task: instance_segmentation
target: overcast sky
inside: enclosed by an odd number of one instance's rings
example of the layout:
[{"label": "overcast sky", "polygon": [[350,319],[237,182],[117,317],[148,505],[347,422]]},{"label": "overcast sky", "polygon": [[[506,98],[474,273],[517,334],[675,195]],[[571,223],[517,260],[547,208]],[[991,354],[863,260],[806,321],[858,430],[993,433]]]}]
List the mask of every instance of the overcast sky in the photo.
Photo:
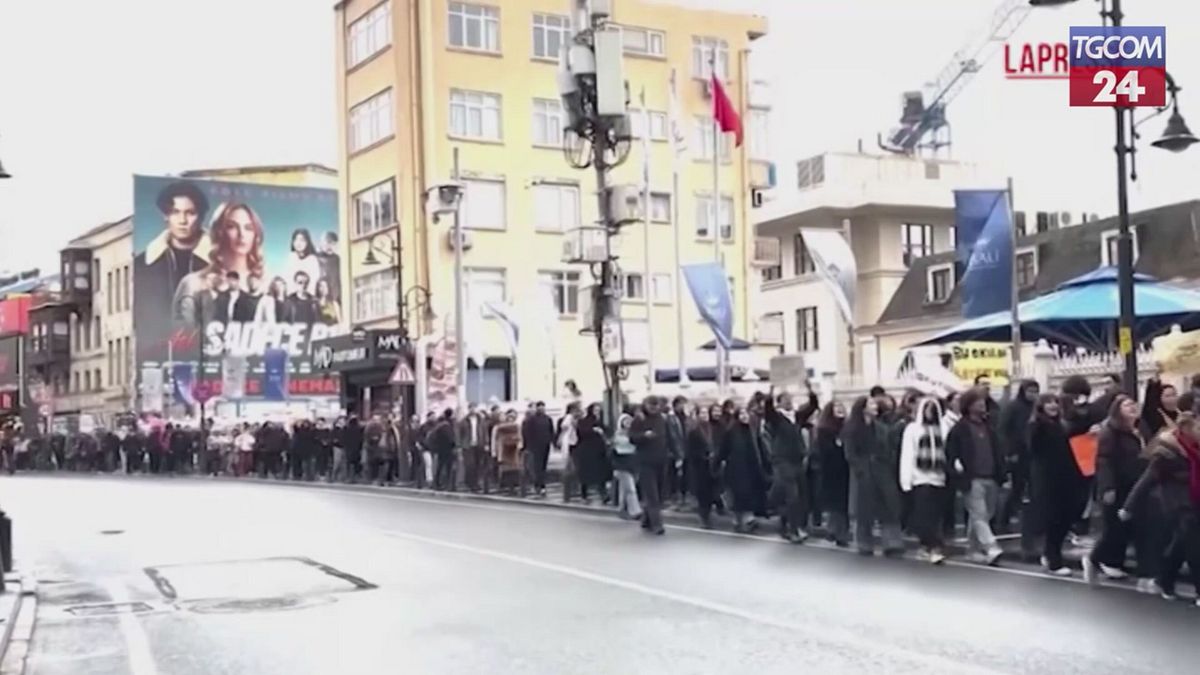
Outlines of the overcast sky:
[{"label": "overcast sky", "polygon": [[[336,161],[332,0],[59,0],[0,2],[0,158],[15,178],[0,183],[0,268],[54,267],[55,253],[74,233],[129,214],[133,173],[162,174],[203,167]],[[981,29],[999,0],[678,0],[686,4],[755,9],[769,16],[771,34],[759,45],[777,103],[772,142],[781,165],[826,150],[853,150],[861,138],[868,148],[899,119],[901,93],[934,78],[968,36]],[[1066,81],[1018,82],[1004,80],[1001,54],[951,106],[956,158],[989,164],[1014,177],[1019,208],[1051,204],[1064,209],[1109,214],[1115,211],[1114,119],[1110,110],[1068,108]],[[1130,0],[1127,23],[1168,27],[1168,66],[1183,87],[1183,112],[1200,126],[1200,5],[1179,0]],[[1148,148],[1166,119],[1149,122],[1131,204],[1136,209],[1200,196],[1200,147],[1180,156]],[[1097,3],[1083,0],[1071,7],[1035,10],[1014,41],[1065,41],[1069,25],[1098,25]]]}]

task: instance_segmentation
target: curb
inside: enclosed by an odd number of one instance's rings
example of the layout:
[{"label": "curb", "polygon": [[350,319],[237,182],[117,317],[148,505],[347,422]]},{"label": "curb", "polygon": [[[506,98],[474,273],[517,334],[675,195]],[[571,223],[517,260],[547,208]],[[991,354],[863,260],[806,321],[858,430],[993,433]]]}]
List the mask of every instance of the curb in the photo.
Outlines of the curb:
[{"label": "curb", "polygon": [[37,587],[35,582],[15,573],[9,573],[4,579],[7,593],[15,593],[15,598],[3,627],[3,631],[0,635],[0,674],[5,675],[24,673],[25,658],[32,635],[37,602]]}]

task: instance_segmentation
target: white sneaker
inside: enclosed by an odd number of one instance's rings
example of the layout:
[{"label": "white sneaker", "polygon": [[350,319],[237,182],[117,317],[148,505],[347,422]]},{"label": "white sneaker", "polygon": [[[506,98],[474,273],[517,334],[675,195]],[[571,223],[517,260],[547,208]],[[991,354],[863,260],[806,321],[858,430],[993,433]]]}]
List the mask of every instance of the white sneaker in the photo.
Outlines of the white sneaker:
[{"label": "white sneaker", "polygon": [[1197,598],[1194,604],[1198,608],[1200,608],[1200,598]]},{"label": "white sneaker", "polygon": [[1099,568],[1103,575],[1109,579],[1114,580],[1119,580],[1126,579],[1129,575],[1123,570],[1119,568],[1108,566],[1103,564],[1099,564]]},{"label": "white sneaker", "polygon": [[986,555],[986,561],[987,565],[992,566],[998,565],[999,560],[1003,553],[1002,548],[996,547],[989,550]]},{"label": "white sneaker", "polygon": [[1146,578],[1138,580],[1138,590],[1141,592],[1152,595],[1163,595],[1163,590],[1153,578]]},{"label": "white sneaker", "polygon": [[1094,586],[1099,582],[1096,575],[1095,564],[1090,557],[1086,555],[1081,559],[1084,581],[1090,585]]},{"label": "white sneaker", "polygon": [[926,562],[930,561],[931,557],[931,553],[926,549],[922,548],[917,551],[916,555],[916,559],[922,562]]},{"label": "white sneaker", "polygon": [[934,565],[941,565],[946,560],[946,556],[939,550],[932,550],[929,555],[929,562]]},{"label": "white sneaker", "polygon": [[1055,569],[1048,569],[1048,572],[1052,575],[1059,577],[1071,577],[1073,574],[1073,570],[1066,566],[1062,566]]}]

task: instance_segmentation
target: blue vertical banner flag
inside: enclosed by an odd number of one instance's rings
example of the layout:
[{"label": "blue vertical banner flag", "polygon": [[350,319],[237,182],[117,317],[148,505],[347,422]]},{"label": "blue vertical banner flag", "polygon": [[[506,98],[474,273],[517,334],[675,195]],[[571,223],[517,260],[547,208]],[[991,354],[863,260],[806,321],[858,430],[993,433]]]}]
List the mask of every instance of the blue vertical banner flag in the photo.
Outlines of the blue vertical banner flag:
[{"label": "blue vertical banner flag", "polygon": [[1012,271],[1014,233],[1012,215],[1006,190],[955,190],[957,240],[956,257],[963,270],[961,281],[963,318],[973,318],[1000,311],[1011,310],[1013,280]]},{"label": "blue vertical banner flag", "polygon": [[264,400],[273,401],[285,401],[288,396],[288,350],[279,348],[266,349],[263,354],[263,373],[262,390]]},{"label": "blue vertical banner flag", "polygon": [[727,277],[722,266],[714,262],[682,266],[682,270],[696,306],[702,318],[713,332],[716,340],[724,349],[729,349],[732,343],[732,330],[733,316],[732,299]]},{"label": "blue vertical banner flag", "polygon": [[173,396],[174,400],[190,406],[196,403],[194,396],[195,378],[195,367],[193,363],[175,363],[172,368]]}]

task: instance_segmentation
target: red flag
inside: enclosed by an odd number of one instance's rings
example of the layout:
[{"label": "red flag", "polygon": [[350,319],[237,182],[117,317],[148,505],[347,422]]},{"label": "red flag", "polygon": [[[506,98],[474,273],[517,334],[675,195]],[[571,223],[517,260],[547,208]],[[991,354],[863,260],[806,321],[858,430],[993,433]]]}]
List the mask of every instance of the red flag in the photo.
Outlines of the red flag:
[{"label": "red flag", "polygon": [[713,116],[723,133],[734,132],[735,136],[736,146],[740,147],[743,143],[744,131],[742,121],[733,104],[727,95],[715,72],[711,77],[713,92]]}]

